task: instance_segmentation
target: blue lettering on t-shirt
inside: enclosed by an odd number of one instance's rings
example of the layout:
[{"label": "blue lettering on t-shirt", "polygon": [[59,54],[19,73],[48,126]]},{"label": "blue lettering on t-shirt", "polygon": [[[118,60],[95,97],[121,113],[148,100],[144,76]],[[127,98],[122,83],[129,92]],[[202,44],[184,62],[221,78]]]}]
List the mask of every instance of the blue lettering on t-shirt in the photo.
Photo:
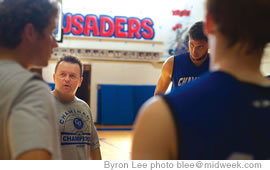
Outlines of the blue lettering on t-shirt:
[{"label": "blue lettering on t-shirt", "polygon": [[91,134],[89,133],[84,133],[81,135],[77,135],[79,134],[73,133],[61,132],[61,145],[65,145],[78,144],[85,144],[90,145],[90,140]]}]

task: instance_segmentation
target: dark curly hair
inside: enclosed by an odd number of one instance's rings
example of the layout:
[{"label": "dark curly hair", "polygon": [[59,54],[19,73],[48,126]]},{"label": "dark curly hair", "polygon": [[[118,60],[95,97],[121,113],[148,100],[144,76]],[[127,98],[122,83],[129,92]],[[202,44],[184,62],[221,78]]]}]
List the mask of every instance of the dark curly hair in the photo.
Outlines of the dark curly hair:
[{"label": "dark curly hair", "polygon": [[188,35],[189,33],[189,38],[195,40],[202,40],[207,42],[208,40],[208,39],[204,33],[203,30],[203,22],[201,21],[194,23],[189,30]]},{"label": "dark curly hair", "polygon": [[58,67],[61,62],[66,62],[74,64],[78,64],[80,68],[80,75],[82,78],[83,74],[83,67],[81,62],[77,57],[71,56],[65,56],[61,58],[60,58],[57,63],[55,69],[55,74],[56,72]]},{"label": "dark curly hair", "polygon": [[47,0],[1,0],[0,3],[0,45],[7,48],[16,48],[20,44],[21,40],[22,33],[26,24],[31,23],[39,33],[43,36],[44,29],[48,26],[52,18],[57,16],[58,10],[57,4],[55,1]]}]

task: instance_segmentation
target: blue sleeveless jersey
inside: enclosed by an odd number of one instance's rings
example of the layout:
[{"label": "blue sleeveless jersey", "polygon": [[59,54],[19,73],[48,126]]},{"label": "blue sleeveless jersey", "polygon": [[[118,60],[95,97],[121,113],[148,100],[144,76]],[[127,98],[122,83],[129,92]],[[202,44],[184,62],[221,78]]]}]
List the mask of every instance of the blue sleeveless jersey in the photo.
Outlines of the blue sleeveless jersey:
[{"label": "blue sleeveless jersey", "polygon": [[185,54],[176,55],[174,58],[174,63],[172,75],[172,89],[183,85],[189,82],[198,78],[199,76],[208,71],[209,67],[209,57],[207,58],[203,64],[198,67],[194,65],[190,58],[190,53],[183,53]]},{"label": "blue sleeveless jersey", "polygon": [[194,160],[237,159],[270,159],[270,87],[263,87],[252,84],[240,82],[230,75],[223,72],[214,72],[204,75],[199,79],[180,88],[175,89],[175,91],[163,97],[172,111],[173,116],[176,123],[179,147],[178,153],[179,159]]}]

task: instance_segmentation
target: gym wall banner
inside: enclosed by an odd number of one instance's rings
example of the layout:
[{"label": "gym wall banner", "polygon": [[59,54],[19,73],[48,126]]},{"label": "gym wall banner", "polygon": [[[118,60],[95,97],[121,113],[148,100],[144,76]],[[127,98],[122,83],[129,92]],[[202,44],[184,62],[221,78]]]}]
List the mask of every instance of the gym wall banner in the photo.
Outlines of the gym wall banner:
[{"label": "gym wall banner", "polygon": [[162,53],[168,56],[174,54],[186,52],[188,49],[186,41],[188,41],[187,32],[191,25],[196,22],[204,19],[204,0],[174,0],[166,1],[144,0],[94,0],[63,0],[63,32],[65,37],[79,37],[98,38],[122,40],[135,40],[139,42],[147,41],[160,42],[163,44]]}]

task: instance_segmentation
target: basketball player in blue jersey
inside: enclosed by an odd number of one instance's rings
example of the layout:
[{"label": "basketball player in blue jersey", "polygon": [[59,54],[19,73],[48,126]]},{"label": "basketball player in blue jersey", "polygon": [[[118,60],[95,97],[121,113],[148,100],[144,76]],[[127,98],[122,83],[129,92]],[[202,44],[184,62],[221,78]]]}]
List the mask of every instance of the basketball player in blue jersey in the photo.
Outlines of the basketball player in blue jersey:
[{"label": "basketball player in blue jersey", "polygon": [[174,159],[203,160],[216,159],[220,160],[229,159],[270,159],[270,137],[269,133],[270,129],[270,80],[261,73],[260,68],[261,61],[266,44],[270,42],[270,25],[268,21],[270,17],[270,0],[228,0],[224,1],[218,0],[207,0],[206,20],[204,26],[204,30],[208,37],[211,58],[210,67],[210,72],[204,75],[199,79],[179,88],[167,95],[154,97],[141,108],[139,116],[136,121],[132,150],[132,159]]},{"label": "basketball player in blue jersey", "polygon": [[189,53],[186,53],[175,56],[172,56],[166,60],[166,61],[163,65],[160,78],[159,79],[155,91],[154,95],[166,93],[165,92],[172,81],[172,90],[176,87],[181,86],[191,81],[197,79],[201,75],[206,72],[209,68],[208,41],[207,37],[203,34],[203,22],[197,22],[190,28],[189,33]]}]

